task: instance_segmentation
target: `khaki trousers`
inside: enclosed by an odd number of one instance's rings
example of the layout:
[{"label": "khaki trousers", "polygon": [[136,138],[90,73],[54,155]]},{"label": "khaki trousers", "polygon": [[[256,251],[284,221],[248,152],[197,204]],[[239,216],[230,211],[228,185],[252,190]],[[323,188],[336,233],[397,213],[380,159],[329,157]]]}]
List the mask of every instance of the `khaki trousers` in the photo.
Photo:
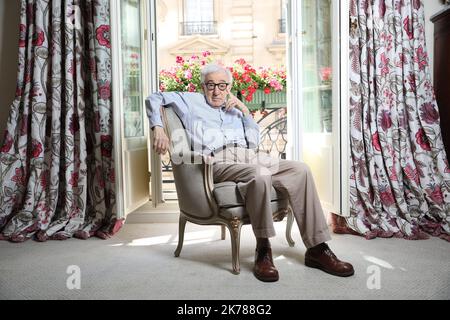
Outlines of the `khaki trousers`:
[{"label": "khaki trousers", "polygon": [[273,158],[262,152],[256,154],[255,150],[238,147],[231,147],[214,154],[213,167],[214,183],[232,181],[236,182],[240,193],[245,202],[245,206],[249,216],[254,233],[257,238],[269,238],[275,236],[271,206],[271,190],[272,186],[278,191],[288,195],[292,210],[305,246],[309,248],[330,240],[330,235],[315,186],[312,174],[308,166],[304,163]]}]

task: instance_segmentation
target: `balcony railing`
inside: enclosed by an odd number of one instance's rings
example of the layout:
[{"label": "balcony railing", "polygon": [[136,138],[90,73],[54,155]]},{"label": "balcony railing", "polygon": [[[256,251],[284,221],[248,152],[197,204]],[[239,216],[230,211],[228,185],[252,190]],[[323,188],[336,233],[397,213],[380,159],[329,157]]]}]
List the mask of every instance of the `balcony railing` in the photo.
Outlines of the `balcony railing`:
[{"label": "balcony railing", "polygon": [[286,33],[286,19],[279,19],[279,33]]},{"label": "balcony railing", "polygon": [[215,21],[199,21],[197,22],[183,22],[180,24],[181,32],[180,30],[181,35],[198,35],[196,34],[205,35],[210,35],[217,34],[217,22]]}]

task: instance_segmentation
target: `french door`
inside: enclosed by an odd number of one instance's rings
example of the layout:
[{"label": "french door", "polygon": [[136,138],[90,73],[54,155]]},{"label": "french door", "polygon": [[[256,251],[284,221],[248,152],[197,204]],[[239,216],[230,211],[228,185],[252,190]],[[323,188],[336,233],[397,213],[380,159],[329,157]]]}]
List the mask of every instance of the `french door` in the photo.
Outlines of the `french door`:
[{"label": "french door", "polygon": [[[348,135],[346,122],[348,118],[346,105],[347,59],[346,32],[348,0],[284,0],[287,33],[288,101],[287,121],[288,139],[286,151],[288,159],[304,161],[311,167],[324,210],[345,215],[348,195],[347,155]],[[176,212],[176,197],[172,197],[173,191],[164,190],[163,179],[170,179],[164,171],[165,165],[171,165],[150,150],[151,133],[148,129],[148,122],[143,101],[150,93],[158,90],[156,12],[155,1],[133,0],[111,0],[112,30],[113,54],[114,94],[114,105],[117,110],[115,120],[116,135],[115,139],[118,194],[118,211],[127,214],[143,204],[150,203],[146,208],[159,210],[170,207]]]},{"label": "french door", "polygon": [[149,201],[148,141],[148,130],[147,119],[144,109],[144,100],[149,90],[148,80],[144,77],[148,62],[145,33],[142,27],[146,22],[146,1],[140,0],[111,0],[111,29],[113,64],[113,95],[115,112],[114,116],[116,169],[117,197],[118,212],[125,216]]},{"label": "french door", "polygon": [[346,175],[346,150],[342,148],[347,144],[346,135],[346,108],[340,108],[345,105],[345,96],[341,93],[344,88],[346,70],[342,68],[341,61],[349,58],[340,54],[346,49],[342,26],[349,22],[346,16],[348,1],[326,0],[289,0],[288,5],[288,23],[289,81],[291,85],[288,93],[289,137],[288,157],[306,162],[311,168],[322,205],[325,211],[342,214],[347,209],[342,207],[347,196],[346,182],[348,175]]}]

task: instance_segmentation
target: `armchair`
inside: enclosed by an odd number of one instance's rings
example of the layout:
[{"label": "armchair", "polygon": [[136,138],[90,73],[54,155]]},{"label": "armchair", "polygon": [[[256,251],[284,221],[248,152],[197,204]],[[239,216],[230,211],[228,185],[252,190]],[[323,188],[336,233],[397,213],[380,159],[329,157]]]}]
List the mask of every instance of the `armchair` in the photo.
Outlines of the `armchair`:
[{"label": "armchair", "polygon": [[[211,159],[192,151],[186,133],[180,120],[171,106],[162,109],[162,116],[166,133],[170,140],[170,154],[172,162],[174,177],[180,210],[179,225],[179,236],[178,245],[174,254],[179,257],[183,244],[186,221],[201,225],[221,225],[221,239],[225,240],[225,226],[229,230],[231,238],[232,254],[232,269],[234,274],[240,274],[239,252],[240,248],[240,233],[242,225],[251,223],[245,209],[245,204],[238,191],[236,183],[232,182],[226,182],[214,184]],[[286,238],[288,243],[291,247],[295,244],[291,237],[291,232],[294,219],[289,204],[287,196],[278,192],[272,187],[271,203],[274,221],[281,221],[287,215]]]}]

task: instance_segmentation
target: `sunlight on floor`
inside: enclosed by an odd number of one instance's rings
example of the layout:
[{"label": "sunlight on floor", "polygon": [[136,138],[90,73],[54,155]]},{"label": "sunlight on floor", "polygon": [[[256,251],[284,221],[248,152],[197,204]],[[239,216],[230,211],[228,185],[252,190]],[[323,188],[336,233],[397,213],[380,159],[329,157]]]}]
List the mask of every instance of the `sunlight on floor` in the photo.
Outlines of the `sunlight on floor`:
[{"label": "sunlight on floor", "polygon": [[[178,236],[170,235],[165,235],[161,236],[151,237],[135,239],[128,243],[127,244],[121,243],[110,245],[110,247],[120,247],[125,245],[133,247],[146,246],[152,246],[157,245],[168,244],[174,246],[178,245]],[[190,245],[194,244],[210,242],[216,240],[220,240],[220,235],[218,231],[210,229],[212,230],[189,232],[185,233],[183,245]]]},{"label": "sunlight on floor", "polygon": [[287,259],[284,255],[280,255],[278,256],[273,259],[275,263],[276,262],[282,261],[286,260],[287,265],[292,265],[293,263]]},{"label": "sunlight on floor", "polygon": [[137,239],[132,240],[132,242],[127,244],[127,246],[150,246],[163,244],[167,244],[172,237],[171,235],[164,235],[166,236],[153,237]]},{"label": "sunlight on floor", "polygon": [[[183,244],[186,245],[190,245],[194,244],[210,242],[215,240],[219,240],[220,236],[217,230],[212,230],[211,228],[211,230],[192,232],[186,232],[185,235]],[[176,237],[171,243],[171,245],[177,245],[178,243],[178,237]]]},{"label": "sunlight on floor", "polygon": [[383,260],[372,256],[368,256],[364,255],[363,258],[369,262],[373,263],[385,268],[390,269],[395,269],[391,264]]}]

